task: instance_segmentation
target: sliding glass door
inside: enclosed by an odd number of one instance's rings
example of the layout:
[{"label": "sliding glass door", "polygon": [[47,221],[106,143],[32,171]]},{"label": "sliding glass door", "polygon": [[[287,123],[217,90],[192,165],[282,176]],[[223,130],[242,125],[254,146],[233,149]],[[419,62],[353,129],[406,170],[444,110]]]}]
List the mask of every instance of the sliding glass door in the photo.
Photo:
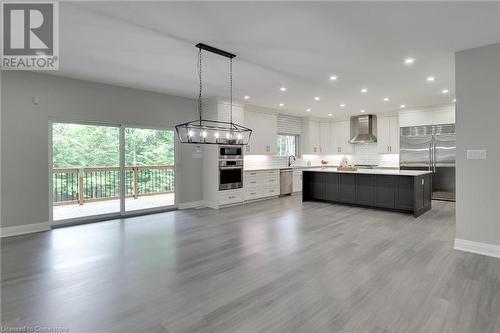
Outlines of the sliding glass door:
[{"label": "sliding glass door", "polygon": [[171,206],[175,205],[175,168],[174,131],[165,129],[151,129],[127,127],[125,130],[125,180],[126,188],[125,211],[127,212]]},{"label": "sliding glass door", "polygon": [[65,123],[52,123],[52,191],[53,221],[64,220],[113,214],[121,212],[120,199],[120,127],[111,126]]},{"label": "sliding glass door", "polygon": [[132,212],[145,212],[173,207],[175,203],[175,139],[173,130],[165,129],[149,129],[110,125],[57,122],[51,122],[52,161],[51,180],[51,190],[52,220],[57,221],[86,220],[123,215]]}]

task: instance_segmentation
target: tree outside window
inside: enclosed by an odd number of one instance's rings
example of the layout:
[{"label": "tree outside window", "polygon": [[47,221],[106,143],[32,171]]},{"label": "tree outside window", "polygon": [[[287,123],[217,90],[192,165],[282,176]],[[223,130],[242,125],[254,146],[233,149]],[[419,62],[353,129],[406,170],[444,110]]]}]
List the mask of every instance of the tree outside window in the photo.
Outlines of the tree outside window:
[{"label": "tree outside window", "polygon": [[298,135],[278,134],[277,139],[277,147],[278,155],[281,156],[287,156],[292,155],[297,156],[298,154],[298,144],[299,140],[298,139]]}]

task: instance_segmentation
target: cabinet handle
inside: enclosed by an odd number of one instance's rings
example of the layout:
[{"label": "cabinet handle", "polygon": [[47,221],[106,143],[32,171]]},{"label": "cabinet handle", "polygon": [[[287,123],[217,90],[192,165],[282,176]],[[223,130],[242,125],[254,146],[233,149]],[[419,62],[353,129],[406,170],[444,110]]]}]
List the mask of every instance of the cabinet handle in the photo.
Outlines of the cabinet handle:
[{"label": "cabinet handle", "polygon": [[227,198],[232,199],[236,198],[234,197],[236,196],[230,196]]},{"label": "cabinet handle", "polygon": [[256,195],[256,192],[252,192],[252,193],[249,194],[251,195]]}]

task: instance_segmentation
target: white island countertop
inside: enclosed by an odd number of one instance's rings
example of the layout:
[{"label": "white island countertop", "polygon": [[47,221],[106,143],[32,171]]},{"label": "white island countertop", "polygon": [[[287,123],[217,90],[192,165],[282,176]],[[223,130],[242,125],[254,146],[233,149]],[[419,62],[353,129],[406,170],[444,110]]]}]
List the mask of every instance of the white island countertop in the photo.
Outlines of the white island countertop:
[{"label": "white island countertop", "polygon": [[385,175],[408,176],[419,176],[432,173],[431,171],[410,170],[380,169],[359,169],[356,171],[347,171],[337,170],[337,168],[314,168],[308,169],[303,171],[312,172],[324,172],[356,174],[364,174]]}]

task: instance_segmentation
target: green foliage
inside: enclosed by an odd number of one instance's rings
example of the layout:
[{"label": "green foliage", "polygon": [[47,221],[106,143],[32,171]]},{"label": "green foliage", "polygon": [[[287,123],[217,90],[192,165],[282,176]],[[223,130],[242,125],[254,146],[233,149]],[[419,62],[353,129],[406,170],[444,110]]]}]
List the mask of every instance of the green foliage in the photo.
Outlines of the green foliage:
[{"label": "green foliage", "polygon": [[277,137],[277,141],[278,155],[281,156],[298,155],[298,136],[296,135],[289,135],[279,134]]},{"label": "green foliage", "polygon": [[125,163],[127,166],[142,165],[169,165],[174,164],[174,132],[170,130],[140,129],[136,128],[125,128]]},{"label": "green foliage", "polygon": [[[119,128],[115,127],[59,123],[55,123],[52,130],[53,134],[53,168],[86,167],[119,166]],[[169,165],[174,164],[174,132],[170,130],[165,130],[125,128],[125,166],[146,165]]]},{"label": "green foliage", "polygon": [[53,168],[78,167],[115,166],[119,166],[119,128],[114,127],[55,123],[52,130],[53,160]]}]

